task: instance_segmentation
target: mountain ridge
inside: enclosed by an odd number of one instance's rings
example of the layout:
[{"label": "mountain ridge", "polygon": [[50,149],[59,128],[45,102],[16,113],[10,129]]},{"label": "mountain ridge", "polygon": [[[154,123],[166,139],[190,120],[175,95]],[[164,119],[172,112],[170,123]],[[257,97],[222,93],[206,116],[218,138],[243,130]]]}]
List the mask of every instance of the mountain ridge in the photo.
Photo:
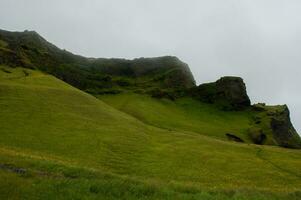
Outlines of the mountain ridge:
[{"label": "mountain ridge", "polygon": [[[169,56],[150,58],[139,58],[131,60],[126,59],[104,58],[88,58],[70,53],[70,52],[60,49],[46,40],[37,33],[33,31],[15,32],[2,31],[0,33],[0,40],[5,41],[10,45],[0,48],[0,52],[5,58],[0,61],[0,63],[31,68],[36,68],[56,76],[68,82],[72,85],[81,89],[85,90],[101,88],[95,81],[103,81],[103,85],[107,87],[118,86],[118,80],[108,80],[110,75],[120,76],[121,81],[126,82],[127,77],[145,78],[144,80],[139,80],[134,83],[124,83],[127,84],[136,84],[140,81],[144,88],[148,85],[142,83],[146,81],[157,84],[165,88],[190,87],[195,85],[195,81],[187,64],[182,62],[177,58],[173,56]],[[142,77],[153,72],[163,75],[155,80],[149,79]],[[183,82],[175,83],[172,82],[175,76],[179,81],[179,77]],[[72,76],[77,76],[76,79],[80,79],[81,84]],[[5,53],[9,51],[11,54]]]}]

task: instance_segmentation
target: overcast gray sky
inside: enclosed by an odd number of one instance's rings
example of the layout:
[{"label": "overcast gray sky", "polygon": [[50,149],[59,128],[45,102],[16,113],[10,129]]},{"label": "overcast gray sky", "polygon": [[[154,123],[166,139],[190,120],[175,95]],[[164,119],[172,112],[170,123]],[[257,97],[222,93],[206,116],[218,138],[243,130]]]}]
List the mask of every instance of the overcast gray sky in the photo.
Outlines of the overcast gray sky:
[{"label": "overcast gray sky", "polygon": [[60,47],[81,55],[92,57],[120,57],[127,58],[174,55],[188,63],[198,83],[213,81],[222,76],[229,75],[242,76],[245,80],[252,103],[263,102],[271,104],[288,104],[291,111],[292,121],[297,129],[301,134],[301,94],[300,90],[301,82],[301,0],[295,0],[140,0],[0,0],[0,29],[23,31],[27,29],[36,31],[48,40]]}]

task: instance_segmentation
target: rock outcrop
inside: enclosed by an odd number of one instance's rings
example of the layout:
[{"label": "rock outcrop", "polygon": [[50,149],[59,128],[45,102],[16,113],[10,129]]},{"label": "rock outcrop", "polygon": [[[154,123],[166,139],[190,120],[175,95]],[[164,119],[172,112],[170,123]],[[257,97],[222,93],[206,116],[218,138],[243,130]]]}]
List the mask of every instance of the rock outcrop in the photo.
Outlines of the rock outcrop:
[{"label": "rock outcrop", "polygon": [[[189,90],[189,94],[200,101],[212,104],[226,111],[230,110],[235,111],[240,111],[244,110],[254,117],[248,131],[249,138],[254,144],[265,145],[275,145],[290,148],[301,148],[301,141],[300,137],[292,125],[290,118],[289,110],[287,106],[267,106],[262,103],[251,106],[251,103],[247,93],[245,84],[242,78],[236,77],[223,77],[216,82],[210,83],[202,84]],[[228,139],[233,140],[234,137],[231,137],[228,133]]]},{"label": "rock outcrop", "polygon": [[250,106],[250,100],[247,94],[245,84],[242,78],[238,77],[223,77],[216,82],[210,83],[202,84],[196,87],[191,90],[191,95],[202,101],[209,103],[214,103],[218,105],[225,110],[241,110],[245,108]]},{"label": "rock outcrop", "polygon": [[253,124],[249,131],[249,134],[253,142],[257,144],[265,144],[276,145],[289,148],[301,148],[301,141],[300,137],[295,129],[292,124],[290,118],[290,113],[288,107],[285,105],[271,106],[267,106],[264,104],[257,104],[252,106],[256,113],[253,120]]},{"label": "rock outcrop", "polygon": [[285,104],[280,111],[274,113],[270,113],[271,120],[270,124],[272,131],[274,137],[279,146],[294,148],[301,148],[301,142],[300,138],[292,124],[290,118],[290,113],[288,108]]}]

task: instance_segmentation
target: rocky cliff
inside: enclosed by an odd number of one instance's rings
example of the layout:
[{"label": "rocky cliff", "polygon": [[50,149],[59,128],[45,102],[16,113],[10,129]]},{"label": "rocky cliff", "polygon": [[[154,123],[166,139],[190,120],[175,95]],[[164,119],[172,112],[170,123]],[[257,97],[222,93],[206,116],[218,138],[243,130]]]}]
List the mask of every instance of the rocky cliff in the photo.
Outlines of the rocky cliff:
[{"label": "rocky cliff", "polygon": [[213,103],[225,110],[241,110],[250,106],[250,100],[247,94],[246,87],[244,82],[242,78],[238,77],[223,77],[216,82],[203,84],[191,89],[190,94],[194,97],[202,101],[209,103]]},{"label": "rocky cliff", "polygon": [[264,104],[257,104],[252,106],[252,109],[256,111],[256,112],[253,118],[253,122],[252,127],[249,131],[249,134],[253,142],[257,144],[267,144],[276,145],[284,147],[295,148],[301,148],[301,141],[300,137],[293,126],[290,119],[290,113],[288,107],[285,105],[271,106],[267,106]]},{"label": "rocky cliff", "polygon": [[[289,109],[286,105],[282,106],[267,106],[264,104],[257,104],[252,106],[248,96],[245,84],[242,78],[238,77],[223,77],[215,82],[202,84],[189,90],[189,94],[193,97],[203,102],[209,103],[214,105],[225,111],[241,111],[248,112],[251,117],[251,122],[248,134],[251,141],[256,144],[263,145],[263,144],[270,145],[276,145],[291,148],[301,148],[301,141],[300,137],[293,126],[290,119]],[[241,141],[241,139],[235,136],[235,133],[225,133],[230,140]]]}]

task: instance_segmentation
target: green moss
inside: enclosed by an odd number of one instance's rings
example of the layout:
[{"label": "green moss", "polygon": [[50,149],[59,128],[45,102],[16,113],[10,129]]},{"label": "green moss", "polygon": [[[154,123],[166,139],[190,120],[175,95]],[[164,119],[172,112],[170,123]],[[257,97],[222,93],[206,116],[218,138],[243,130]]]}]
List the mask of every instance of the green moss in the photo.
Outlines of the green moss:
[{"label": "green moss", "polygon": [[[289,111],[286,105],[268,106],[264,104],[258,104],[253,106],[253,109],[256,111],[252,121],[252,125],[253,129],[250,132],[250,136],[253,140],[257,138],[262,134],[259,133],[265,134],[266,138],[263,144],[277,145],[285,147],[294,148],[300,148],[301,140],[293,126],[290,121]],[[260,130],[260,133],[257,131],[253,131],[256,130]],[[273,127],[277,125],[279,127]]]},{"label": "green moss", "polygon": [[0,40],[0,47],[5,48],[8,46],[8,43],[2,40]]}]

